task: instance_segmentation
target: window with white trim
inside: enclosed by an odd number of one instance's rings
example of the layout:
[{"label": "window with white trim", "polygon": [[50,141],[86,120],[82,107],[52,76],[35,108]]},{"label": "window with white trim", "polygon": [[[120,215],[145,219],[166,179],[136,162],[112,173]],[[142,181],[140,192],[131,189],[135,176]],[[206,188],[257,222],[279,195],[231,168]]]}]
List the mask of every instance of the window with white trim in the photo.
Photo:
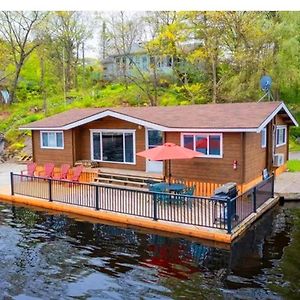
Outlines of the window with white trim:
[{"label": "window with white trim", "polygon": [[203,153],[205,158],[206,157],[221,158],[223,154],[222,143],[222,134],[216,134],[196,133],[198,134],[193,133],[189,133],[185,134],[186,133],[182,134],[182,146],[195,151]]},{"label": "window with white trim", "polygon": [[280,125],[276,126],[276,147],[278,147],[286,144],[287,134],[287,127],[284,125]]},{"label": "window with white trim", "polygon": [[267,131],[266,127],[262,129],[261,134],[261,147],[264,148],[266,147],[267,139]]},{"label": "window with white trim", "polygon": [[56,149],[64,149],[64,138],[63,131],[41,131],[40,135],[41,143],[41,148]]},{"label": "window with white trim", "polygon": [[135,131],[105,130],[91,130],[91,154],[92,160],[99,161],[115,163],[120,163],[135,164]]}]

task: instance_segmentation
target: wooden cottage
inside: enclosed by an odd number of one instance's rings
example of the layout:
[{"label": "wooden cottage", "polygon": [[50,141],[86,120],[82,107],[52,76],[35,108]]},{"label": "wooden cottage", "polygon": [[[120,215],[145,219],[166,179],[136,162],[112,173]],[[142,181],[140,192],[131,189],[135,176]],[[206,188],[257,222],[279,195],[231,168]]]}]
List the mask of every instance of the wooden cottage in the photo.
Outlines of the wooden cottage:
[{"label": "wooden cottage", "polygon": [[64,163],[74,164],[78,161],[86,160],[97,162],[100,168],[109,168],[115,172],[125,173],[129,170],[147,174],[164,174],[165,170],[164,162],[158,161],[150,161],[136,155],[136,153],[156,146],[166,142],[172,142],[203,153],[204,157],[187,160],[172,161],[172,174],[174,178],[182,178],[206,189],[202,194],[210,194],[216,186],[228,182],[236,182],[243,190],[260,181],[264,169],[278,173],[285,169],[288,158],[288,145],[289,127],[298,125],[294,117],[283,102],[263,102],[261,103],[244,103],[214,104],[162,107],[130,107],[73,109],[24,126],[19,129],[32,130],[33,160],[39,164],[54,162],[58,166]]}]

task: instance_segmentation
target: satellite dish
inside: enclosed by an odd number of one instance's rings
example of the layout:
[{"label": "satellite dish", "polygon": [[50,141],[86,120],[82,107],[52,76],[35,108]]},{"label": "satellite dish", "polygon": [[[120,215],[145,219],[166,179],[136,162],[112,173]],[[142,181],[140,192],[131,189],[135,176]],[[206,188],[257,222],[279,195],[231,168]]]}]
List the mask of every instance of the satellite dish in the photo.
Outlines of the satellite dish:
[{"label": "satellite dish", "polygon": [[271,95],[271,90],[272,80],[270,76],[266,75],[265,75],[261,77],[260,81],[260,85],[261,89],[265,92],[265,95],[257,101],[259,102],[265,98],[266,97],[268,97],[269,102],[271,99],[274,100],[272,94]]},{"label": "satellite dish", "polygon": [[262,90],[267,93],[268,92],[270,91],[272,83],[272,80],[270,76],[266,75],[264,75],[260,80],[260,85]]}]

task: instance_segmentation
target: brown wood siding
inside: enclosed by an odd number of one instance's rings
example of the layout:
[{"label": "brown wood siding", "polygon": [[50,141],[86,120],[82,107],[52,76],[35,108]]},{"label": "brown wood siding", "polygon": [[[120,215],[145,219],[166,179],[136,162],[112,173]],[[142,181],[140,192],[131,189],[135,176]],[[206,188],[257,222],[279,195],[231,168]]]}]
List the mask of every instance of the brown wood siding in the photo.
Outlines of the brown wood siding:
[{"label": "brown wood siding", "polygon": [[246,183],[262,175],[262,170],[267,167],[267,147],[263,148],[261,146],[261,133],[246,133],[245,136],[246,141],[245,144],[245,183]]},{"label": "brown wood siding", "polygon": [[[179,178],[183,178],[189,180],[197,180],[205,182],[225,183],[230,181],[240,183],[242,183],[243,165],[243,157],[241,149],[242,145],[242,135],[239,133],[223,133],[223,158],[197,158],[186,160],[176,160],[172,161],[172,176]],[[181,133],[168,132],[166,135],[166,141],[180,145]],[[237,160],[238,165],[236,170],[233,169],[233,160]]]},{"label": "brown wood siding", "polygon": [[32,135],[33,143],[33,159],[37,164],[42,165],[46,163],[53,162],[56,166],[60,166],[61,164],[66,163],[73,165],[74,163],[73,157],[72,142],[72,130],[64,131],[64,149],[42,149],[40,145],[40,131],[33,131]]},{"label": "brown wood siding", "polygon": [[[136,153],[145,150],[145,128],[136,124],[128,122],[111,117],[105,117],[103,119],[91,122],[85,125],[76,128],[75,133],[75,141],[76,149],[75,154],[76,160],[90,160],[91,158],[90,133],[90,129],[134,129],[136,137]],[[136,156],[136,165],[129,164],[115,163],[101,162],[99,167],[104,167],[120,169],[127,169],[145,171],[145,159],[141,157]]]}]

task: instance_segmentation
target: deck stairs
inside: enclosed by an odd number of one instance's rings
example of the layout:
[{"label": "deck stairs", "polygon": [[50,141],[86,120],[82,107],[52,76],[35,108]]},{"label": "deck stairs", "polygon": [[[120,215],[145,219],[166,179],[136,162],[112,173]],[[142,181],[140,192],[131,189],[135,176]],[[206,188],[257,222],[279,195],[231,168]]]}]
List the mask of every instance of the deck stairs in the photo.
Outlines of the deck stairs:
[{"label": "deck stairs", "polygon": [[94,180],[95,183],[110,185],[114,186],[118,185],[119,186],[124,186],[140,188],[147,188],[148,183],[152,182],[156,183],[161,182],[163,178],[161,176],[148,174],[145,172],[139,172],[129,171],[123,170],[118,172],[110,170],[111,171],[103,170],[99,169],[97,177]]}]

